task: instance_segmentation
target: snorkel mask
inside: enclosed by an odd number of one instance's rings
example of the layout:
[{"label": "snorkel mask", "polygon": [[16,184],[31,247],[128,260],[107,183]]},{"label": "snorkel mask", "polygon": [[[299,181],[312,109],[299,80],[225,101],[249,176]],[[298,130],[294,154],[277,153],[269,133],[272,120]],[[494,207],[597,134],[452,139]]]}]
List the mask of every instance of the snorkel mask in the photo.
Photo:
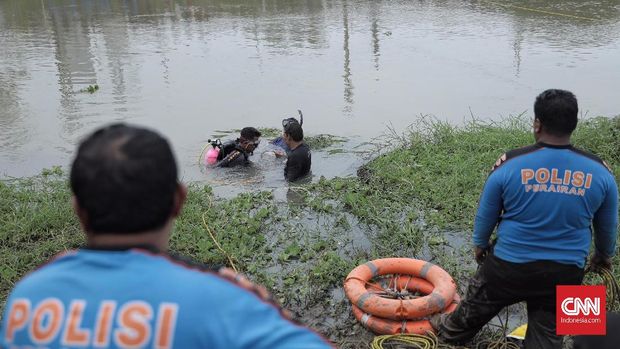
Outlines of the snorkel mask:
[{"label": "snorkel mask", "polygon": [[[242,139],[240,140],[240,144],[244,150],[245,151],[250,153],[250,155],[253,155],[253,151],[257,148],[260,143],[260,138],[258,138],[254,140],[250,140]],[[252,150],[248,151],[248,147],[251,147]]]},{"label": "snorkel mask", "polygon": [[299,116],[300,116],[300,120],[299,121],[293,117],[284,119],[282,121],[282,125],[284,130],[287,131],[289,126],[293,123],[297,123],[301,126],[303,126],[303,115],[301,111],[302,110],[298,110]]},{"label": "snorkel mask", "polygon": [[294,118],[288,118],[282,120],[282,125],[285,132],[287,132],[290,126],[290,125],[294,124],[298,124],[298,121]]}]

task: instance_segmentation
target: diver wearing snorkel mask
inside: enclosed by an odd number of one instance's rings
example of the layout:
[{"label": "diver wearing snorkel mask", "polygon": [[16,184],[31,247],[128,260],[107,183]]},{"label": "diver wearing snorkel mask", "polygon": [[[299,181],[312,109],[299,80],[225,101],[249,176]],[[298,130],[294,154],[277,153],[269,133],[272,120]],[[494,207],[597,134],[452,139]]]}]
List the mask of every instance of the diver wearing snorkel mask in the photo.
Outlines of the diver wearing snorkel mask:
[{"label": "diver wearing snorkel mask", "polygon": [[240,133],[240,137],[233,141],[227,142],[221,145],[217,158],[218,163],[217,164],[218,167],[229,167],[239,165],[247,165],[249,162],[249,156],[253,155],[254,150],[257,148],[260,142],[261,132],[253,127],[244,127]]}]

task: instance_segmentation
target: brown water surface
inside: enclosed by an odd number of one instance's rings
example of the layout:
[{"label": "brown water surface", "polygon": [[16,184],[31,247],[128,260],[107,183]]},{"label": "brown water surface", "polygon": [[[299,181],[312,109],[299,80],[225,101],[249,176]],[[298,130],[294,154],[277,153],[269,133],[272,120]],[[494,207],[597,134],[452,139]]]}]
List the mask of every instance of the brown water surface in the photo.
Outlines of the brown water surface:
[{"label": "brown water surface", "polygon": [[[382,134],[389,124],[400,131],[421,114],[430,114],[457,123],[470,116],[493,119],[512,114],[530,113],[534,97],[545,88],[558,87],[574,91],[586,116],[620,114],[620,1],[542,1],[408,1],[196,0],[192,1],[134,0],[4,0],[0,2],[0,176],[28,176],[53,165],[68,165],[78,139],[98,126],[114,121],[124,121],[152,126],[168,136],[175,147],[185,180],[201,180],[219,175],[202,170],[196,159],[206,140],[218,130],[238,129],[248,125],[278,128],[282,117],[295,116],[297,108],[303,110],[305,117],[306,134],[327,133],[351,138],[348,148]],[[360,160],[355,156],[316,152],[312,169],[316,177],[352,174]],[[258,167],[258,182],[271,186],[281,185],[281,164],[270,160]],[[93,94],[79,91],[95,83],[101,88]]]}]

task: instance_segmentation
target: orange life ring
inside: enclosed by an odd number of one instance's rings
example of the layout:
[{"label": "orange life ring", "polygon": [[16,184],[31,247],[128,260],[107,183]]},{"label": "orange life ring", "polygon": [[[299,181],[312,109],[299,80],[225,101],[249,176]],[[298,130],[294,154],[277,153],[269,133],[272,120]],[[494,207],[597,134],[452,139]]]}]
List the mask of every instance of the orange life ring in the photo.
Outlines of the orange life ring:
[{"label": "orange life ring", "polygon": [[[435,332],[428,319],[412,320],[394,320],[381,318],[370,314],[365,313],[359,308],[353,305],[353,313],[356,319],[365,327],[377,334],[396,334],[403,333],[426,334],[429,332]],[[453,301],[442,313],[451,313],[456,309],[460,300],[460,296],[456,295]]]},{"label": "orange life ring", "polygon": [[[456,284],[447,272],[430,262],[407,258],[388,258],[370,261],[357,267],[351,271],[345,280],[344,285],[345,293],[354,306],[358,307],[363,313],[367,313],[383,319],[399,320],[418,319],[444,310],[453,302],[456,292]],[[432,291],[425,296],[413,299],[390,299],[381,297],[377,293],[367,289],[370,280],[375,277],[389,274],[412,275],[427,280],[433,287]]]},{"label": "orange life ring", "polygon": [[[434,331],[428,319],[408,320],[393,320],[381,318],[364,312],[353,304],[353,313],[356,319],[364,326],[377,334],[396,334],[403,333],[426,334]],[[430,294],[433,290],[433,285],[427,281],[421,278],[404,276],[397,279],[391,279],[388,288],[393,287],[398,290],[406,289],[410,292],[418,292],[425,295]],[[456,292],[451,304],[441,313],[450,313],[454,311],[460,302],[459,296]],[[383,287],[377,284],[369,284],[367,289],[383,289]]]}]

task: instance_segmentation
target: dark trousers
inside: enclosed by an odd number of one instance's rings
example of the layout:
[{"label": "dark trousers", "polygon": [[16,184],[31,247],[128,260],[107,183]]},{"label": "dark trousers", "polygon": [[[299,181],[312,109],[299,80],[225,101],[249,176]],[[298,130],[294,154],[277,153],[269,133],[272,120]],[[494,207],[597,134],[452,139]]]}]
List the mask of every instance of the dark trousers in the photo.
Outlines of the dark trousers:
[{"label": "dark trousers", "polygon": [[620,345],[620,313],[607,312],[606,323],[606,336],[575,336],[573,349],[617,349]]},{"label": "dark trousers", "polygon": [[482,327],[501,311],[505,307],[523,301],[527,302],[528,326],[524,343],[526,349],[562,348],[562,337],[556,335],[556,285],[581,285],[584,273],[583,269],[573,265],[562,264],[550,261],[538,261],[527,263],[513,263],[501,260],[490,253],[469,284],[466,297],[452,314],[441,317],[436,327],[440,338],[447,342],[461,344],[468,342],[479,332]]}]

